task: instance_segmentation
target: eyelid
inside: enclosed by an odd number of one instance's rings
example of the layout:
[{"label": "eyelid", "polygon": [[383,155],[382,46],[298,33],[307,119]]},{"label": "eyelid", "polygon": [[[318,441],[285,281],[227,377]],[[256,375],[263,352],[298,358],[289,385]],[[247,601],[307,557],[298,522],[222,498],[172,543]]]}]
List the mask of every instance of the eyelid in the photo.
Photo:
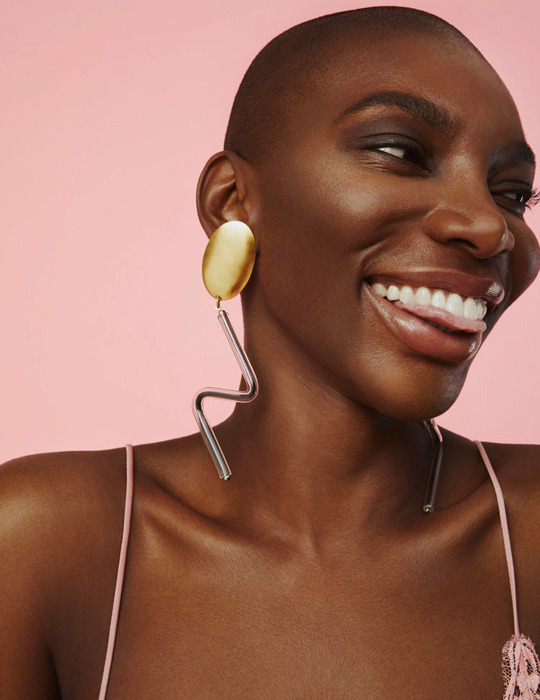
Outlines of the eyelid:
[{"label": "eyelid", "polygon": [[525,197],[526,202],[532,198],[536,200],[539,194],[539,190],[532,187],[532,185],[525,182],[515,180],[517,181],[509,181],[500,183],[492,186],[492,194],[495,196],[505,196],[509,199],[512,199],[507,195],[515,195]]}]

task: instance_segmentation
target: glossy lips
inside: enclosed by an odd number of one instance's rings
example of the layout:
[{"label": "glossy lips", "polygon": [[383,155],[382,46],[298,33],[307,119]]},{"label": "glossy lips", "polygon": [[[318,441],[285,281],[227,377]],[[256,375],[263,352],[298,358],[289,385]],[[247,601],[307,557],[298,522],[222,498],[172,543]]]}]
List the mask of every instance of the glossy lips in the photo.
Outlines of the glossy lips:
[{"label": "glossy lips", "polygon": [[[422,354],[451,363],[461,363],[472,359],[480,347],[483,333],[487,327],[483,319],[488,311],[488,300],[493,306],[502,300],[504,293],[499,284],[489,280],[481,280],[457,274],[452,285],[451,274],[446,276],[444,289],[434,278],[434,274],[425,274],[426,283],[422,283],[419,275],[411,275],[405,283],[383,278],[364,283],[362,289],[381,315],[393,333],[410,348]],[[453,288],[460,291],[448,291]]]},{"label": "glossy lips", "polygon": [[420,317],[440,324],[443,328],[451,331],[458,330],[468,332],[484,331],[487,327],[482,320],[487,312],[487,303],[484,299],[464,298],[456,292],[449,292],[439,289],[433,290],[424,286],[414,289],[407,285],[399,286],[395,284],[385,285],[376,281],[372,286],[375,293],[382,297],[394,302],[400,307]]}]

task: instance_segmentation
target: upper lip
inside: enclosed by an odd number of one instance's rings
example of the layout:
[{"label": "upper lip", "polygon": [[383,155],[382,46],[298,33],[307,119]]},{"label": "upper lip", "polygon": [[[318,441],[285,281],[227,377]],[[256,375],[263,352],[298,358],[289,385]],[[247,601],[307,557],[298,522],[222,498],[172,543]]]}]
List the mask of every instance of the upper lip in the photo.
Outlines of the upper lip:
[{"label": "upper lip", "polygon": [[369,276],[366,281],[370,284],[377,282],[387,285],[394,283],[400,286],[406,285],[413,288],[426,287],[433,289],[440,289],[458,294],[464,297],[471,297],[477,299],[484,299],[488,304],[493,306],[497,305],[503,300],[505,293],[504,287],[500,281],[490,277],[475,276],[461,271],[453,270],[418,269],[414,270],[378,273]]}]

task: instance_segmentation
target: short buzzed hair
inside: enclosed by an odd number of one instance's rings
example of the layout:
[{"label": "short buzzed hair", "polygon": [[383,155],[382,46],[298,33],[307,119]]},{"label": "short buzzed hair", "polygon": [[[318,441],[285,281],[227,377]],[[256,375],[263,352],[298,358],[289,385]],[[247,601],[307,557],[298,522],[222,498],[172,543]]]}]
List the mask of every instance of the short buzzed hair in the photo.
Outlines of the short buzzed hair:
[{"label": "short buzzed hair", "polygon": [[398,34],[425,34],[465,45],[481,56],[477,48],[455,27],[437,16],[420,10],[405,7],[381,6],[341,12],[327,15],[301,23],[283,32],[267,44],[254,59],[241,82],[232,107],[224,144],[225,149],[233,151],[254,164],[264,158],[268,148],[278,140],[283,131],[291,106],[305,95],[314,76],[321,80],[332,65],[336,54],[336,47],[369,35],[370,39],[385,38]]}]

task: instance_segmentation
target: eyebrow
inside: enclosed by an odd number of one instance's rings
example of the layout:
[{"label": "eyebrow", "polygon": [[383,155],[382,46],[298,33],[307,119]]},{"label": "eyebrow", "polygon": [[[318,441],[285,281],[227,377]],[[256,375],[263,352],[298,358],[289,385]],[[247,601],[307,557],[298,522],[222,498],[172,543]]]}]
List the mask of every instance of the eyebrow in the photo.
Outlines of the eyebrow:
[{"label": "eyebrow", "polygon": [[455,122],[446,109],[425,98],[406,93],[395,91],[385,91],[371,94],[350,106],[338,116],[337,123],[348,115],[352,113],[361,111],[375,105],[395,107],[415,117],[420,119],[428,125],[444,132],[448,132],[455,126]]},{"label": "eyebrow", "polygon": [[532,149],[525,141],[519,140],[513,140],[497,149],[493,155],[493,162],[502,161],[511,165],[525,163],[535,167],[536,163],[535,155]]}]

